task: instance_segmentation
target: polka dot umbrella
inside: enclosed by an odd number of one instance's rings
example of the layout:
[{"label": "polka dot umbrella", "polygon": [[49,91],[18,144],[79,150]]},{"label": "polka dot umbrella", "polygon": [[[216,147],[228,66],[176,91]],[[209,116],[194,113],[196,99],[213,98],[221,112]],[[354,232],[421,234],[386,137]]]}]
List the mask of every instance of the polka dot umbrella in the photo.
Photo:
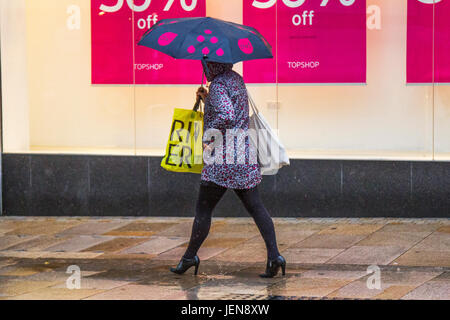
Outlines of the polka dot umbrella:
[{"label": "polka dot umbrella", "polygon": [[164,19],[160,21],[147,31],[142,37],[138,44],[144,46],[157,50],[177,59],[184,59],[210,61],[225,63],[233,63],[250,60],[269,58],[273,58],[271,46],[267,41],[255,28],[208,17],[192,18]]}]

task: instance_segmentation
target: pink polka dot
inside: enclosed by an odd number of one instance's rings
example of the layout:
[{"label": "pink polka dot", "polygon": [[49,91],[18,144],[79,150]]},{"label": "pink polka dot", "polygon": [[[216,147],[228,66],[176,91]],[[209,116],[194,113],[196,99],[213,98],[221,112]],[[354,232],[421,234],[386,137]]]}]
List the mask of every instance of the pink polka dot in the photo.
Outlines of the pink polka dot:
[{"label": "pink polka dot", "polygon": [[178,34],[171,32],[166,32],[160,36],[158,40],[158,44],[161,46],[166,46],[173,42],[173,41],[178,35]]},{"label": "pink polka dot", "polygon": [[238,41],[238,45],[242,52],[246,53],[244,54],[249,54],[253,53],[253,47],[249,39],[247,38],[243,38]]},{"label": "pink polka dot", "polygon": [[195,52],[195,48],[192,44],[190,47],[188,47],[187,51],[191,54]]},{"label": "pink polka dot", "polygon": [[208,29],[207,29],[203,31],[207,34],[212,34],[212,31]]},{"label": "pink polka dot", "polygon": [[209,40],[212,41],[210,42],[214,44],[218,42],[218,38],[217,37],[213,37]]},{"label": "pink polka dot", "polygon": [[223,56],[224,54],[224,52],[222,48],[219,48],[216,52],[217,55],[219,56]]},{"label": "pink polka dot", "polygon": [[200,42],[202,42],[206,39],[201,35],[197,37],[197,41]]},{"label": "pink polka dot", "polygon": [[179,21],[171,21],[170,24],[177,23]]},{"label": "pink polka dot", "polygon": [[205,55],[209,54],[210,51],[208,47],[204,47],[206,48],[203,48],[202,53]]}]

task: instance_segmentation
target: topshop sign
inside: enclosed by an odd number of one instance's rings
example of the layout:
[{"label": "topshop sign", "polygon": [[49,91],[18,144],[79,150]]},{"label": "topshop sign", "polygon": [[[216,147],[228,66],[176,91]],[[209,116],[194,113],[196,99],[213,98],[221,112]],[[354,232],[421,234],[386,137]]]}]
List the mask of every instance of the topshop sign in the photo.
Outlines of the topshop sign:
[{"label": "topshop sign", "polygon": [[421,83],[426,84],[434,82],[437,83],[450,83],[450,51],[450,44],[449,40],[450,36],[450,1],[446,0],[408,0],[407,52],[407,83]]},{"label": "topshop sign", "polygon": [[91,0],[92,65],[92,84],[196,84],[200,82],[200,77],[192,77],[193,74],[201,75],[202,69],[201,65],[198,61],[176,60],[158,51],[137,45],[138,41],[146,31],[160,20],[165,18],[198,17],[206,15],[206,0]]},{"label": "topshop sign", "polygon": [[253,26],[261,32],[270,43],[277,43],[276,57],[272,60],[250,61],[244,63],[244,78],[250,83],[366,83],[366,41],[367,9],[365,0],[277,0],[262,1],[250,0],[243,0],[243,6],[244,24]]}]

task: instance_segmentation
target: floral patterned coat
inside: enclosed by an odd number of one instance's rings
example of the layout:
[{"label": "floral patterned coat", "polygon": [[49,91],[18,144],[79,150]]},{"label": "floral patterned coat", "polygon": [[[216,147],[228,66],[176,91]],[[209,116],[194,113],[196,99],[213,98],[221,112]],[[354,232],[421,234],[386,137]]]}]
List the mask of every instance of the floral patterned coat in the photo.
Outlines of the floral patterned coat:
[{"label": "floral patterned coat", "polygon": [[[234,189],[248,189],[256,187],[262,180],[259,165],[256,160],[256,152],[250,147],[248,135],[249,119],[249,108],[247,90],[242,77],[232,70],[232,64],[213,63],[209,62],[205,72],[210,81],[209,94],[205,100],[204,133],[209,129],[219,129],[222,135],[223,152],[216,157],[215,152],[220,152],[220,145],[213,151],[212,156],[216,160],[209,164],[205,163],[201,177],[202,181],[209,181],[224,187]],[[209,143],[217,138],[209,140],[205,137],[204,142]],[[227,142],[234,141],[230,145],[227,151]],[[228,138],[226,133],[231,134]]]}]

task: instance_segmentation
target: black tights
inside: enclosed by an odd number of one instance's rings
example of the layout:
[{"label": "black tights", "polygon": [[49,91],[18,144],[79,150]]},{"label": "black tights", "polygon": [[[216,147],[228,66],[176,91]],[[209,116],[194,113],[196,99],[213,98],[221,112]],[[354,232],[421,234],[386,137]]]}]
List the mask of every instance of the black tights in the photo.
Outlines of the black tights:
[{"label": "black tights", "polygon": [[[210,182],[206,183],[202,181],[196,206],[196,213],[194,221],[189,245],[184,255],[185,258],[193,258],[208,235],[210,229],[213,210],[228,189]],[[273,260],[280,255],[278,250],[274,226],[273,222],[268,212],[261,201],[258,190],[256,187],[251,189],[233,189],[244,205],[247,210],[254,220],[265,242],[269,260]]]}]

